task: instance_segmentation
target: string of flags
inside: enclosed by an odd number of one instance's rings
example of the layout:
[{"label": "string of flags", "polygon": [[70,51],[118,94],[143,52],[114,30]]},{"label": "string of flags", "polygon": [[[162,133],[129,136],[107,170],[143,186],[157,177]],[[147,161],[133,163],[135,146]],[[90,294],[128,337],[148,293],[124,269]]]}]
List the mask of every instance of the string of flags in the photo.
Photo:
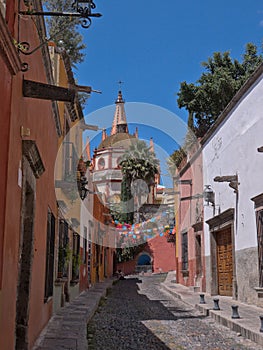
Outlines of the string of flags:
[{"label": "string of flags", "polygon": [[131,224],[114,220],[113,223],[120,234],[121,237],[125,238],[125,237],[129,238],[133,240],[145,240],[150,239],[158,235],[161,237],[163,236],[167,237],[175,235],[176,231],[175,226],[173,227],[166,223],[165,217],[167,216],[167,212],[163,212],[162,214],[147,220],[139,223]]}]

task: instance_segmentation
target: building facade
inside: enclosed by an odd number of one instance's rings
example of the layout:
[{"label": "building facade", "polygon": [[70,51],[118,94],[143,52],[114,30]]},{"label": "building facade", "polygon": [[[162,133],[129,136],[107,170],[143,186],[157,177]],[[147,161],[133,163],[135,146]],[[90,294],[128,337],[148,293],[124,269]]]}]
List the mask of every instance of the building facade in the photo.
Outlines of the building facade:
[{"label": "building facade", "polygon": [[263,66],[261,65],[251,76],[222,113],[212,128],[202,140],[204,184],[211,185],[215,195],[215,208],[204,206],[204,225],[206,272],[206,288],[209,293],[230,296],[243,302],[251,303],[262,306],[262,248],[262,228],[261,224],[262,196],[262,156],[257,150],[262,142],[261,132],[263,123],[262,112]]},{"label": "building facade", "polygon": [[204,291],[206,286],[205,279],[204,239],[203,230],[203,175],[202,152],[198,142],[192,148],[191,152],[177,171],[174,182],[176,221],[176,252],[177,262],[176,266],[177,282],[184,285],[193,287],[197,290]]},{"label": "building facade", "polygon": [[[37,99],[25,96],[25,88],[28,81],[40,82],[46,84],[53,84],[52,68],[47,47],[43,47],[31,55],[25,56],[18,52],[18,42],[27,41],[33,49],[40,44],[39,34],[45,32],[45,26],[42,18],[37,19],[36,24],[31,20],[24,20],[18,16],[19,2],[23,9],[27,9],[22,2],[14,1],[1,1],[0,26],[1,94],[3,98],[1,113],[2,126],[0,134],[3,145],[0,152],[1,175],[0,234],[0,322],[1,333],[0,344],[1,349],[26,349],[30,348],[52,314],[53,272],[53,259],[54,251],[52,243],[56,232],[56,223],[57,209],[53,173],[60,129],[58,112],[56,103],[50,101]],[[42,7],[39,1],[34,1],[34,5],[38,8]]]}]

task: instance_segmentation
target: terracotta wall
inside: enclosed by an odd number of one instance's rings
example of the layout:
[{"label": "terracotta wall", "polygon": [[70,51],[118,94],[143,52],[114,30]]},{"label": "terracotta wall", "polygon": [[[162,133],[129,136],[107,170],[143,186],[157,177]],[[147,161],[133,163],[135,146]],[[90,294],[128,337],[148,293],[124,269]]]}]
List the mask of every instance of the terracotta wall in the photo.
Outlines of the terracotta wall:
[{"label": "terracotta wall", "polygon": [[[1,230],[0,239],[2,243],[3,258],[2,275],[0,327],[1,331],[0,344],[1,349],[13,349],[15,340],[16,296],[18,276],[20,235],[21,227],[21,198],[22,190],[19,181],[19,174],[21,170],[22,152],[22,141],[21,130],[22,126],[30,130],[30,136],[23,138],[36,141],[46,172],[36,181],[36,199],[34,233],[34,255],[32,271],[30,302],[29,308],[30,312],[29,319],[29,343],[31,347],[37,337],[51,316],[52,306],[52,300],[44,304],[45,269],[46,261],[47,212],[49,207],[55,216],[57,211],[53,177],[54,165],[57,149],[57,136],[51,106],[51,102],[23,97],[22,90],[22,83],[23,77],[27,79],[42,82],[47,82],[41,50],[37,50],[33,55],[21,57],[28,62],[30,69],[25,73],[19,72],[11,77],[1,63],[1,85],[0,92],[3,103],[1,107],[1,121],[4,125],[1,129],[0,134],[2,142],[0,159],[1,165],[1,180],[0,185],[5,195],[1,196],[0,205]],[[33,48],[39,44],[38,37],[33,21],[29,19],[20,23],[20,38],[29,42]],[[12,32],[16,39],[18,24],[15,20]],[[17,17],[12,13],[7,13],[11,23]]]},{"label": "terracotta wall", "polygon": [[162,272],[167,272],[173,270],[175,270],[175,247],[174,243],[169,243],[164,236],[160,237],[161,236],[156,236],[156,237],[152,239],[148,242],[149,248],[152,253],[151,254],[153,258],[153,272],[157,273]]},{"label": "terracotta wall", "polygon": [[1,192],[0,201],[0,289],[2,289],[2,277],[3,255],[4,233],[4,216],[5,211],[4,211],[6,200],[7,176],[7,167],[8,163],[7,159],[8,155],[9,139],[9,134],[11,99],[11,85],[12,77],[3,60],[0,55],[0,74],[1,78],[0,91],[0,95],[2,99],[1,110],[1,119],[0,138],[1,142],[0,153],[0,167],[1,171],[0,182],[0,194]]},{"label": "terracotta wall", "polygon": [[117,263],[117,271],[120,270],[126,275],[135,273],[136,267],[138,260],[139,256],[144,252],[150,255],[152,259],[152,273],[162,273],[175,270],[175,247],[174,243],[169,243],[164,236],[157,236],[149,241],[141,253],[138,254],[135,259],[127,262]]}]

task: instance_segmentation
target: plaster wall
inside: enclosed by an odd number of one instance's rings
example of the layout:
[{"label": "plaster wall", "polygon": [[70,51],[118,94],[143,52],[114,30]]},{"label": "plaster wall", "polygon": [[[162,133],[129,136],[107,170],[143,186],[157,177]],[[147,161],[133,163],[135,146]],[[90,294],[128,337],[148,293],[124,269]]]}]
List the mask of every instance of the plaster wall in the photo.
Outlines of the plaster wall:
[{"label": "plaster wall", "polygon": [[[203,231],[197,232],[200,235],[201,251],[197,253],[201,255],[201,262],[197,260],[196,233],[191,225],[202,222],[203,216],[203,197],[195,198],[195,196],[202,195],[203,189],[202,154],[198,152],[193,158],[189,160],[184,169],[180,173],[180,182],[192,180],[192,184],[186,183],[179,183],[175,191],[180,191],[178,211],[177,214],[177,247],[178,265],[177,278],[179,283],[189,286],[193,286],[197,284],[204,284],[204,278],[205,274],[204,269],[204,265],[202,262],[202,257],[204,256],[203,239]],[[186,232],[188,235],[188,270],[183,273],[182,264],[182,234]],[[202,281],[198,280],[202,275]]]},{"label": "plaster wall", "polygon": [[[224,121],[216,130],[210,138],[204,145],[203,150],[203,160],[204,184],[210,184],[215,192],[215,202],[222,212],[229,208],[233,208],[237,209],[237,224],[235,232],[235,250],[239,250],[257,246],[256,224],[255,219],[254,204],[250,199],[262,192],[262,179],[263,159],[261,154],[257,152],[257,148],[262,145],[262,129],[263,125],[262,110],[263,76],[249,89],[249,90]],[[213,179],[217,176],[234,175],[238,174],[239,188],[239,195],[237,208],[236,208],[236,195],[229,186],[227,182],[223,183],[214,182]],[[210,255],[209,227],[205,223],[205,239],[206,255]],[[205,207],[205,221],[209,219],[214,215],[211,207]]]}]

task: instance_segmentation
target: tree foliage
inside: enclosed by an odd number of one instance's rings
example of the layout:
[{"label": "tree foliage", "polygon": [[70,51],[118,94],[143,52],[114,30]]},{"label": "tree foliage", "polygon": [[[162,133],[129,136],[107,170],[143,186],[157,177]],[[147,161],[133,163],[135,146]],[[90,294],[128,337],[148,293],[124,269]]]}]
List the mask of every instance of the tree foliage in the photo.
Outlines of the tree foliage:
[{"label": "tree foliage", "polygon": [[167,160],[167,164],[169,173],[173,176],[175,172],[176,169],[178,169],[183,160],[186,156],[186,154],[183,148],[181,146],[180,148],[174,151]]},{"label": "tree foliage", "polygon": [[[122,212],[121,218],[123,222],[133,223],[134,217],[133,213],[134,209],[134,204],[133,197],[136,196],[139,198],[147,193],[148,195],[148,188],[154,181],[154,177],[158,172],[159,161],[156,157],[155,153],[151,151],[151,150],[143,140],[136,140],[123,155],[120,164],[123,177],[121,188],[121,194]],[[141,182],[135,180],[143,180]]]},{"label": "tree foliage", "polygon": [[221,52],[215,52],[212,57],[208,58],[207,62],[203,62],[202,64],[206,71],[201,76],[196,83],[188,83],[185,81],[181,83],[177,101],[179,108],[185,108],[194,119],[194,132],[198,137],[202,137],[213,124],[220,114],[244,83],[254,71],[262,62],[262,55],[257,54],[257,47],[251,43],[247,43],[242,62],[231,58],[229,52],[219,53]]},{"label": "tree foliage", "polygon": [[156,157],[155,153],[151,151],[151,150],[144,141],[140,140],[136,140],[124,154],[120,163],[121,168],[123,176],[131,181],[131,182],[137,179],[141,179],[145,181],[149,185],[151,185],[154,179],[154,175],[158,173],[159,160]]},{"label": "tree foliage", "polygon": [[145,249],[147,243],[146,242],[142,242],[141,244],[134,246],[127,247],[123,248],[117,248],[116,251],[116,257],[118,263],[128,261],[135,259],[138,254]]},{"label": "tree foliage", "polygon": [[[83,36],[79,33],[78,29],[79,19],[72,19],[68,17],[54,17],[50,16],[52,17],[47,18],[47,26],[49,35],[52,39],[59,47],[63,47],[66,51],[70,58],[72,66],[76,68],[76,64],[80,63],[84,61],[84,56],[83,50],[87,47],[83,42]],[[44,5],[48,11],[59,12],[64,11],[69,12],[73,11],[72,5],[73,1],[71,0],[44,0]]]}]

